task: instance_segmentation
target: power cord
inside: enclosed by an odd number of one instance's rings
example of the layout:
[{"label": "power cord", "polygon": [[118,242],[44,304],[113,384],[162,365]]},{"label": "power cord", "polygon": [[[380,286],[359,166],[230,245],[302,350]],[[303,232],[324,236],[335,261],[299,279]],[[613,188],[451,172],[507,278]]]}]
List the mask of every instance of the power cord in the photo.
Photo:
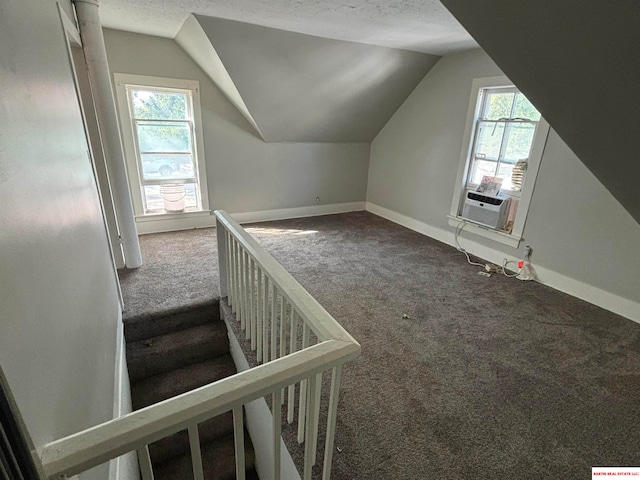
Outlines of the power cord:
[{"label": "power cord", "polygon": [[[465,255],[469,264],[476,266],[483,267],[484,271],[478,273],[486,276],[490,276],[491,272],[501,274],[509,278],[517,278],[521,280],[532,280],[533,277],[527,264],[527,261],[531,253],[531,247],[526,246],[522,260],[518,261],[509,260],[505,258],[501,266],[488,263],[481,263],[472,261],[469,254],[459,243],[459,237],[468,222],[465,220],[461,220],[458,224],[455,231],[455,241],[456,249]],[[512,263],[517,265],[518,269],[516,273],[507,273],[507,266]]]},{"label": "power cord", "polygon": [[468,223],[464,220],[461,220],[456,228],[455,235],[455,242],[457,250],[465,255],[469,264],[471,265],[478,266],[485,268],[487,266],[484,264],[471,261],[471,259],[467,251],[461,247],[458,238],[460,234],[466,225]]}]

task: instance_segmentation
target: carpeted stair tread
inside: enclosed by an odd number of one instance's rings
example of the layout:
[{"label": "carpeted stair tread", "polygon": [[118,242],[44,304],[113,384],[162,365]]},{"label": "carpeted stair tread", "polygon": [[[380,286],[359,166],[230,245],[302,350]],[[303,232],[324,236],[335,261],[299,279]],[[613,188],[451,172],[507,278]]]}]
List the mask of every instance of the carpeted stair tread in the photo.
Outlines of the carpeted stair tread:
[{"label": "carpeted stair tread", "polygon": [[128,343],[126,352],[129,374],[131,381],[135,381],[225,354],[229,352],[229,345],[226,327],[223,321],[218,321],[193,327],[135,342]]},{"label": "carpeted stair tread", "polygon": [[235,374],[236,368],[231,355],[224,355],[213,359],[152,376],[132,383],[131,387],[133,407],[136,410],[181,394]]},{"label": "carpeted stair tread", "polygon": [[[210,443],[201,445],[201,451],[204,476],[205,480],[230,480],[236,478],[235,469],[235,451],[233,434]],[[154,466],[154,479],[159,480],[185,480],[193,478],[191,456],[189,452],[177,458]],[[248,478],[256,478],[254,469],[255,463],[255,453],[245,430],[245,470]]]},{"label": "carpeted stair tread", "polygon": [[219,307],[219,299],[217,298],[209,301],[178,307],[158,313],[157,312],[141,314],[123,320],[125,336],[127,342],[134,342],[180,330],[220,320]]},{"label": "carpeted stair tread", "polygon": [[[159,464],[190,452],[189,437],[186,429],[175,434],[157,441],[149,445],[150,456],[153,464]],[[229,435],[233,433],[233,416],[231,412],[228,412],[201,423],[198,427],[200,440],[201,444],[209,443],[215,440]]]}]

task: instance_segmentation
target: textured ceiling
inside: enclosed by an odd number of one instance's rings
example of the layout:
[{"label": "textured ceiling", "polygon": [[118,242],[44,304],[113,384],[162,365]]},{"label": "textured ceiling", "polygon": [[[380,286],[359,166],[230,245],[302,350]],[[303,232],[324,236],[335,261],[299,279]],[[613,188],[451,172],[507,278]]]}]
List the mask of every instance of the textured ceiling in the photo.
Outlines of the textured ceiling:
[{"label": "textured ceiling", "polygon": [[438,0],[211,0],[101,0],[101,20],[105,27],[170,38],[174,38],[190,13],[222,18],[327,38],[365,43],[438,55],[442,55],[477,47],[473,40]]}]

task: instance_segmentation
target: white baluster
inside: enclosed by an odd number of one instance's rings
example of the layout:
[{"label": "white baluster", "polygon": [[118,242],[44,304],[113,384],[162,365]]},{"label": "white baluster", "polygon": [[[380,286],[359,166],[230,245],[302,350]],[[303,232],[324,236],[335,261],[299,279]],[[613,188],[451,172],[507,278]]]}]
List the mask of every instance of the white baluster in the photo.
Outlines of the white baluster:
[{"label": "white baluster", "polygon": [[[290,345],[289,354],[294,353],[297,349],[297,331],[298,315],[292,305],[291,313],[290,326]],[[293,384],[288,386],[288,398],[287,421],[290,425],[292,423],[294,418],[295,402],[295,391],[297,385]]]},{"label": "white baluster", "polygon": [[278,293],[276,287],[274,283],[272,293],[271,316],[271,360],[273,361],[277,359],[277,323],[277,313]]},{"label": "white baluster", "polygon": [[232,313],[236,314],[237,308],[237,268],[236,241],[232,238],[231,246],[232,264],[232,274],[233,296],[233,302],[231,306]]},{"label": "white baluster", "polygon": [[240,325],[242,330],[245,330],[245,319],[244,300],[245,296],[244,283],[244,251],[240,245],[238,245],[238,263],[239,268],[238,272],[239,278],[238,316],[240,320]]},{"label": "white baluster", "polygon": [[253,332],[256,319],[256,315],[254,309],[255,278],[255,265],[253,259],[249,257],[249,309],[249,325],[247,330],[249,334],[248,338],[252,338],[252,334]]},{"label": "white baluster", "polygon": [[314,404],[315,406],[314,412],[312,412],[314,421],[311,425],[312,431],[312,435],[311,435],[313,443],[312,447],[313,455],[313,465],[316,466],[317,449],[318,437],[319,423],[320,405],[322,385],[322,372],[316,375],[316,379],[315,400]]},{"label": "white baluster", "polygon": [[337,410],[339,395],[341,374],[342,366],[340,365],[333,368],[332,373],[331,387],[328,410],[326,436],[323,469],[323,480],[330,480],[335,433]]},{"label": "white baluster", "polygon": [[203,469],[201,452],[198,428],[198,424],[189,426],[188,431],[192,461],[193,469],[194,480],[204,480],[204,476]]},{"label": "white baluster", "polygon": [[[258,267],[257,290],[257,315],[255,329],[252,333],[251,346],[251,350],[256,350],[256,340],[258,332],[261,328],[262,321],[263,301],[264,292],[263,291],[263,275],[262,271],[260,267]],[[257,361],[261,362],[261,347],[257,353]]]},{"label": "white baluster", "polygon": [[264,289],[262,297],[261,310],[261,314],[258,319],[257,326],[257,362],[264,362],[263,340],[264,334],[264,329],[265,311],[267,307],[267,300],[269,289],[269,277],[265,274],[264,281]]},{"label": "white baluster", "polygon": [[243,256],[243,281],[244,279],[243,288],[243,317],[245,328],[245,339],[249,340],[250,332],[250,321],[249,298],[249,257],[246,251],[243,248],[242,252]]},{"label": "white baluster", "polygon": [[[298,424],[298,434],[297,439],[300,444],[304,441],[305,424],[307,400],[307,379],[300,381],[300,397],[299,401]],[[309,329],[306,322],[303,319],[303,330],[302,345],[301,349],[304,350],[308,346],[309,340]]]},{"label": "white baluster", "polygon": [[[286,311],[286,306],[288,303],[283,295],[282,297],[280,315],[280,340],[280,358],[284,357],[286,353],[285,331],[287,322],[285,317]],[[284,403],[285,389],[283,388],[281,392],[281,407]]]},{"label": "white baluster", "polygon": [[243,406],[233,408],[234,438],[235,446],[236,476],[237,480],[245,480],[245,454],[244,445]]},{"label": "white baluster", "polygon": [[314,459],[315,455],[313,433],[314,435],[314,426],[317,422],[317,418],[315,418],[316,406],[316,390],[319,388],[317,382],[317,375],[312,375],[308,380],[308,411],[307,426],[305,430],[305,442],[304,465],[304,480],[311,480],[312,468],[315,462]]},{"label": "white baluster", "polygon": [[269,304],[270,294],[270,288],[275,290],[275,285],[272,279],[270,279],[269,283],[266,287],[265,292],[265,303],[263,323],[263,327],[262,338],[263,342],[262,346],[263,350],[263,363],[267,363],[269,360],[269,328],[270,308]]},{"label": "white baluster", "polygon": [[137,449],[138,458],[141,475],[143,480],[154,480],[153,470],[150,457],[148,445],[145,445],[144,447]]},{"label": "white baluster", "polygon": [[274,480],[279,480],[281,472],[281,445],[280,441],[281,435],[281,422],[282,410],[281,406],[282,402],[282,392],[279,390],[273,393],[272,400],[273,428],[274,465]]}]

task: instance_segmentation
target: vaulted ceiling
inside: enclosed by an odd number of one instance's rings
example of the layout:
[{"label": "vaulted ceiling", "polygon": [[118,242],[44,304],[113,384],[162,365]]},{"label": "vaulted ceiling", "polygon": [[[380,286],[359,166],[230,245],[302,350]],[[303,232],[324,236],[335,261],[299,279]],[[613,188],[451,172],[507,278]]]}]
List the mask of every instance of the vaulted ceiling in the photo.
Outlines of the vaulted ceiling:
[{"label": "vaulted ceiling", "polygon": [[203,67],[267,142],[370,142],[439,58],[432,55],[358,43],[323,38],[239,22],[197,15],[189,18],[176,37],[177,42]]},{"label": "vaulted ceiling", "polygon": [[475,43],[437,0],[415,0],[393,3],[367,0],[339,1],[239,0],[232,2],[218,0],[102,0],[101,16],[104,27],[173,38],[201,67],[254,128],[256,136],[268,142],[371,142],[442,54],[475,47]]}]

